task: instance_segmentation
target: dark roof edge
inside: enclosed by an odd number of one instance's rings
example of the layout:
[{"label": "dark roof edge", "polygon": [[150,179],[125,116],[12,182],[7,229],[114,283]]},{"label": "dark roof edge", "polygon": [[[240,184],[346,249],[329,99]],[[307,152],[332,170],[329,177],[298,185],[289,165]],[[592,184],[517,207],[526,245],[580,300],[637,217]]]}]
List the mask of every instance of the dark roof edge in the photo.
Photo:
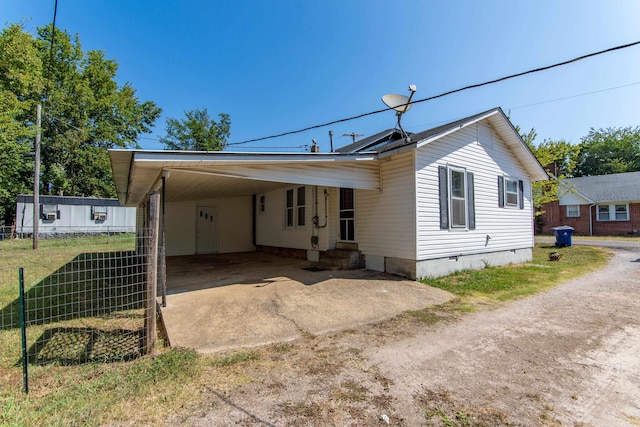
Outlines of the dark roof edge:
[{"label": "dark roof edge", "polygon": [[[120,206],[118,199],[112,198],[81,197],[75,196],[61,196],[41,195],[39,199],[40,204],[76,205],[81,206]],[[17,203],[33,203],[34,195],[17,195]]]}]

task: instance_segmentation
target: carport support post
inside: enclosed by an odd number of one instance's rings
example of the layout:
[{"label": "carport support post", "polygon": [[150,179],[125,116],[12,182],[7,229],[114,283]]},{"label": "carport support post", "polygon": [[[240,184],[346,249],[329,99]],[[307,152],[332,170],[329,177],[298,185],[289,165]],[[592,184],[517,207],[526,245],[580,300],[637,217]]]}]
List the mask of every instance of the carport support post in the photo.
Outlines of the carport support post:
[{"label": "carport support post", "polygon": [[146,263],[146,294],[145,303],[144,352],[149,355],[155,351],[156,333],[156,311],[158,260],[158,239],[160,196],[159,191],[155,191],[150,194],[147,213],[148,219],[148,234],[146,256],[147,254]]}]

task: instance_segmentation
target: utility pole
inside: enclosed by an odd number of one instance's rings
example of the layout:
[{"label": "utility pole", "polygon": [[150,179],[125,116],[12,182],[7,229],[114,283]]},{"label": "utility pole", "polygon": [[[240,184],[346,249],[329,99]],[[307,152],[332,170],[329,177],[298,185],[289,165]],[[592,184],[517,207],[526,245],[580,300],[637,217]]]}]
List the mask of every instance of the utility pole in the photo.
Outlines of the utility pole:
[{"label": "utility pole", "polygon": [[355,143],[355,141],[356,137],[361,136],[363,136],[363,134],[359,134],[354,132],[346,134],[343,134],[343,136],[348,136],[352,137],[352,142]]},{"label": "utility pole", "polygon": [[34,183],[33,206],[33,248],[34,250],[38,248],[39,230],[40,203],[39,202],[39,189],[40,181],[39,177],[40,171],[40,156],[41,134],[41,105],[37,104],[36,128],[37,132],[35,138],[35,148]]}]

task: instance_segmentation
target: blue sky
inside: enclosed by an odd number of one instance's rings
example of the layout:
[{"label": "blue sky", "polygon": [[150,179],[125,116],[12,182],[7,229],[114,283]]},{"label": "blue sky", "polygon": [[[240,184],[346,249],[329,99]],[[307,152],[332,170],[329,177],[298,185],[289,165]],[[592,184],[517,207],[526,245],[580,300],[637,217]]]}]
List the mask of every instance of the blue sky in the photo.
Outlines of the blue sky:
[{"label": "blue sky", "polygon": [[[640,39],[640,0],[538,0],[534,1],[470,0],[433,1],[329,0],[268,1],[250,0],[201,1],[59,0],[56,27],[78,34],[84,49],[100,49],[119,62],[119,83],[131,82],[141,101],[152,100],[164,110],[154,132],[138,142],[145,149],[163,149],[157,139],[164,134],[166,118],[181,118],[186,110],[206,107],[213,116],[223,112],[231,115],[231,143],[294,130],[384,108],[380,96],[389,93],[408,94],[408,84],[417,85],[416,100],[464,86],[547,65]],[[499,106],[524,130],[537,129],[539,142],[547,138],[578,143],[591,127],[640,126],[640,45],[563,67],[415,105],[403,118],[405,130],[416,132]],[[296,135],[230,147],[234,151],[300,151],[315,138],[324,152],[329,150],[328,130],[334,130],[334,147],[345,145],[352,140],[341,135],[353,132],[368,135],[396,125],[393,111]],[[1,23],[25,21],[30,32],[53,19],[54,0],[0,0]]]}]

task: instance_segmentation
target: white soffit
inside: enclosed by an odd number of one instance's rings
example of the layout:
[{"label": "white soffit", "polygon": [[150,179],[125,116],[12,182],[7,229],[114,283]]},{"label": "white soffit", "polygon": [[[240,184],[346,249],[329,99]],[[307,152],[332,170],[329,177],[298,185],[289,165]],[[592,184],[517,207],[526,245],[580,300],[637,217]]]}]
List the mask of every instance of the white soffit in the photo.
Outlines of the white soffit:
[{"label": "white soffit", "polygon": [[[238,196],[256,194],[291,184],[357,188],[374,190],[380,188],[379,179],[379,169],[375,154],[358,155],[328,154],[262,154],[162,152],[133,151],[133,157],[129,156],[129,166],[125,169],[127,151],[114,151],[110,152],[114,173],[118,175],[116,182],[120,201],[128,206],[137,205],[143,201],[149,191],[158,186],[164,169],[169,171],[169,177],[166,181],[167,200],[180,200]],[[128,178],[125,183],[123,175],[126,171]]]}]

